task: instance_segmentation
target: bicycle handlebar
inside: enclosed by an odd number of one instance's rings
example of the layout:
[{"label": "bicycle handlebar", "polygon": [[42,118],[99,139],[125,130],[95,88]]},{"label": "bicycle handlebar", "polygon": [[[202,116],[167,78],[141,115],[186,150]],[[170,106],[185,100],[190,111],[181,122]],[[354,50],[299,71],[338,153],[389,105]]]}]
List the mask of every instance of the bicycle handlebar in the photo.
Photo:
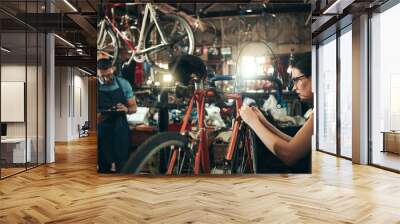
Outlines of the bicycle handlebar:
[{"label": "bicycle handlebar", "polygon": [[209,82],[222,81],[236,80],[234,78],[234,77],[227,75],[217,75],[215,76],[210,79],[209,78]]}]

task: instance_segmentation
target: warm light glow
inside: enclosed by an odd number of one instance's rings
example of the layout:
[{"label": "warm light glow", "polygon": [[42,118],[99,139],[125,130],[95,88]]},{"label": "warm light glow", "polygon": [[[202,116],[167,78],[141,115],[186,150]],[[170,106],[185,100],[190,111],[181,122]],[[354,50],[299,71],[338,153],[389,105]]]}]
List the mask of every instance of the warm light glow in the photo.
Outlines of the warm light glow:
[{"label": "warm light glow", "polygon": [[167,73],[168,74],[164,74],[163,77],[163,82],[171,82],[173,80],[173,76],[171,74]]},{"label": "warm light glow", "polygon": [[159,66],[160,68],[168,70],[168,64],[166,64],[160,63]]},{"label": "warm light glow", "polygon": [[251,56],[244,56],[242,61],[241,70],[241,74],[245,76],[246,78],[253,77],[256,75],[257,69],[257,65],[255,61],[255,57]]},{"label": "warm light glow", "polygon": [[274,68],[272,66],[268,68],[267,73],[269,74],[273,74],[274,72]]},{"label": "warm light glow", "polygon": [[263,64],[266,60],[266,58],[262,56],[260,57],[256,57],[255,60],[257,64]]},{"label": "warm light glow", "polygon": [[[246,44],[240,51],[239,55],[238,64],[238,74],[246,79],[250,79],[255,78],[258,76],[265,76],[267,72],[267,68],[269,68],[268,73],[274,73],[272,62],[272,58],[273,54],[266,44],[262,42],[256,42],[254,43]],[[272,66],[272,71],[271,69]]]}]

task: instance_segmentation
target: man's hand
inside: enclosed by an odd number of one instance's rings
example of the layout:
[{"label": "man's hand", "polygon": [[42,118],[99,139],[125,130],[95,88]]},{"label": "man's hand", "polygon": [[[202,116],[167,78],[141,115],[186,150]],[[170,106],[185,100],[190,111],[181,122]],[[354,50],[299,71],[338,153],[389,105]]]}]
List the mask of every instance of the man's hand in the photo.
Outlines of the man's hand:
[{"label": "man's hand", "polygon": [[124,104],[120,103],[119,103],[115,106],[117,107],[117,111],[122,111],[126,113],[128,113],[128,109]]},{"label": "man's hand", "polygon": [[127,113],[129,114],[136,113],[137,109],[137,106],[136,101],[134,97],[133,97],[129,99],[128,98],[127,104],[128,102],[128,111]]}]

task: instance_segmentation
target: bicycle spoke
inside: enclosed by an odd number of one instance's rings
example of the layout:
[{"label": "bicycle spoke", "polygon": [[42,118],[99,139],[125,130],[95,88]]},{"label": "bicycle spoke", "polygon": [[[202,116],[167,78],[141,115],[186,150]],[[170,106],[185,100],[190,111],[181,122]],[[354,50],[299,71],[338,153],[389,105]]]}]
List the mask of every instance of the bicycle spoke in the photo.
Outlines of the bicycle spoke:
[{"label": "bicycle spoke", "polygon": [[189,36],[186,34],[183,35],[181,35],[181,37],[175,40],[169,42],[169,45],[174,45],[186,38]]},{"label": "bicycle spoke", "polygon": [[178,172],[179,168],[179,164],[181,160],[180,161],[181,152],[181,148],[178,148],[177,152],[178,150],[178,152],[177,166],[176,167]]},{"label": "bicycle spoke", "polygon": [[176,23],[175,21],[174,26],[169,36],[168,35],[168,39],[171,39],[172,37],[175,33],[177,29],[178,23],[177,21]]},{"label": "bicycle spoke", "polygon": [[195,161],[191,158],[194,158],[193,155],[192,151],[190,151],[191,156],[189,158],[189,164],[191,165],[190,169],[191,168],[190,172],[191,171],[189,174],[194,174],[194,170],[192,165],[194,162]]},{"label": "bicycle spoke", "polygon": [[246,148],[244,149],[243,162],[243,168],[242,172],[243,171],[242,173],[247,173],[248,159],[248,154],[246,149],[248,148]]},{"label": "bicycle spoke", "polygon": [[179,172],[177,173],[181,174],[182,172],[182,170],[184,163],[186,155],[186,152],[184,152],[181,165],[179,169]]}]

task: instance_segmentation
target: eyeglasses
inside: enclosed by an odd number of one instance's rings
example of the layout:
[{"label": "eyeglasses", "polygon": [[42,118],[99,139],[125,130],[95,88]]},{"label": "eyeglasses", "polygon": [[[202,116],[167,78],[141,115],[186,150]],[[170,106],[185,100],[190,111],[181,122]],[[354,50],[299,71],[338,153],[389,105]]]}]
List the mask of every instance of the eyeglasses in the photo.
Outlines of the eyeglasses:
[{"label": "eyeglasses", "polygon": [[296,77],[292,79],[294,85],[296,85],[298,81],[302,79],[303,78],[305,78],[305,75],[301,75],[301,76]]}]

